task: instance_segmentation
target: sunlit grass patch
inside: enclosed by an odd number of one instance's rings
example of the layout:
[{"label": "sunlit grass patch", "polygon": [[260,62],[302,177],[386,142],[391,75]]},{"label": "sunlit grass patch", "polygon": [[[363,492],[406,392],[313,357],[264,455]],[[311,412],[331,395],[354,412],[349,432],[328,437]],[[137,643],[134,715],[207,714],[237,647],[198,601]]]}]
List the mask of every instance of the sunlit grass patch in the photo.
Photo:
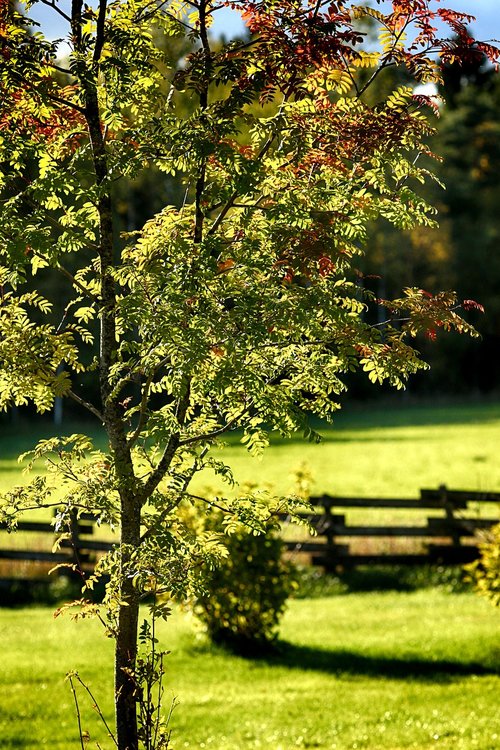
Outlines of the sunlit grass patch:
[{"label": "sunlit grass patch", "polygon": [[[173,652],[167,657],[166,702],[178,697],[173,720],[173,748],[225,750],[267,748],[272,750],[297,748],[391,750],[407,748],[430,748],[496,750],[500,733],[500,718],[497,711],[500,661],[497,612],[472,594],[451,595],[429,590],[415,593],[370,593],[291,602],[281,630],[282,645],[277,654],[255,660],[233,656],[208,644],[185,615],[177,611],[171,621],[161,628],[161,645]],[[0,684],[0,732],[4,750],[37,750],[44,746],[64,750],[77,746],[76,722],[68,685],[64,681],[64,672],[76,668],[96,693],[107,716],[112,717],[112,643],[103,637],[96,622],[73,623],[66,618],[54,620],[49,609],[0,611],[0,632],[4,652]],[[106,748],[111,747],[90,704],[81,698],[85,729]]]}]

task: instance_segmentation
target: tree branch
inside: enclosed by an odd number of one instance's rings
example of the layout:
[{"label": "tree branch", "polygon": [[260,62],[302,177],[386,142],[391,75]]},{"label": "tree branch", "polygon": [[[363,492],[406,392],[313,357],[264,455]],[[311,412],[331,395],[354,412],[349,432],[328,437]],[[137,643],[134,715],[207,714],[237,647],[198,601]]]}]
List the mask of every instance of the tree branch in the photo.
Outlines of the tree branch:
[{"label": "tree branch", "polygon": [[[55,102],[72,109],[82,114],[85,114],[85,110],[83,107],[55,94],[45,91],[41,94],[40,88],[25,77],[15,72],[17,71],[12,71],[11,76],[38,97],[43,100],[43,96],[46,96],[51,102]],[[5,42],[7,47],[12,47],[12,45],[7,42]],[[48,64],[52,67],[57,67],[52,63]]]},{"label": "tree branch", "polygon": [[[181,488],[178,492],[179,495],[185,495],[192,478],[198,469],[199,461],[203,459],[208,451],[208,447],[205,447],[201,452],[199,456],[197,456],[192,466],[188,472],[180,476],[185,480]],[[166,508],[159,516],[156,520],[156,527],[165,520],[170,512],[170,508]],[[150,537],[153,532],[153,527],[149,527],[144,533],[141,538],[141,543]],[[189,496],[195,498],[195,496],[189,493]]]},{"label": "tree branch", "polygon": [[97,249],[98,247],[96,244],[90,241],[82,234],[70,227],[68,227],[60,223],[55,217],[51,215],[49,209],[46,209],[33,199],[32,199],[28,193],[22,191],[17,197],[22,196],[22,199],[26,201],[33,209],[38,210],[43,209],[45,220],[63,232],[66,232],[83,241],[86,246],[90,248]]},{"label": "tree branch", "polygon": [[99,8],[96,29],[95,45],[94,49],[93,60],[94,64],[98,63],[103,49],[105,38],[105,24],[107,5],[107,0],[99,0]]},{"label": "tree branch", "polygon": [[[134,19],[135,23],[140,23],[151,20],[157,13],[161,13],[166,17],[171,19],[178,23],[191,33],[196,31],[194,28],[184,21],[174,15],[174,14],[164,10],[164,6],[170,1],[166,0],[157,4],[157,0],[152,0],[148,5],[141,9]],[[153,6],[152,10],[147,11],[147,8]]]},{"label": "tree branch", "polygon": [[75,48],[77,49],[81,46],[82,36],[82,14],[83,0],[72,0],[71,5],[71,29],[74,41]]},{"label": "tree branch", "polygon": [[59,263],[58,262],[56,269],[61,273],[77,288],[86,296],[91,298],[94,301],[98,298],[95,296],[78,281],[70,272]]},{"label": "tree branch", "polygon": [[360,98],[367,89],[371,86],[374,81],[383,70],[395,65],[395,62],[389,62],[394,51],[399,41],[415,18],[408,19],[395,38],[392,47],[385,55],[383,60],[363,87],[357,91],[357,97]]},{"label": "tree branch", "polygon": [[[167,472],[171,462],[179,445],[180,439],[180,431],[172,434],[169,439],[161,458],[156,467],[143,486],[139,494],[142,505],[147,501]],[[177,405],[176,414],[177,421],[180,427],[183,425],[189,405],[190,399],[190,380],[186,380],[185,391],[180,397]]]},{"label": "tree branch", "polygon": [[183,440],[179,441],[178,447],[182,447],[188,445],[198,442],[209,440],[213,439],[231,430],[245,413],[246,409],[231,420],[225,425],[217,430],[210,432],[187,438]]},{"label": "tree branch", "polygon": [[147,421],[147,408],[150,388],[155,374],[151,374],[147,379],[143,387],[138,423],[134,432],[127,442],[127,446],[129,449],[133,447]]},{"label": "tree branch", "polygon": [[55,0],[39,0],[41,3],[51,8],[70,24],[71,24],[71,17],[64,13],[61,9],[56,6]]},{"label": "tree branch", "polygon": [[[239,191],[234,191],[210,228],[207,234],[211,235],[215,233],[229,211],[234,205],[239,195]],[[277,134],[273,134],[266,142],[259,153],[256,158],[257,162],[265,156],[272,144]]]},{"label": "tree branch", "polygon": [[71,390],[67,391],[67,396],[83,407],[89,411],[98,418],[101,423],[104,423],[104,418],[101,412],[94,406],[89,402],[83,399]]},{"label": "tree branch", "polygon": [[[207,31],[207,0],[200,0],[198,11],[199,13],[199,34],[203,49],[204,63],[204,74],[203,86],[199,96],[200,102],[200,108],[203,113],[208,108],[208,95],[212,66],[212,54]],[[206,173],[206,157],[203,157],[200,167],[200,172],[196,182],[195,193],[195,219],[194,240],[195,244],[201,244],[203,237],[203,227],[205,216],[202,206],[203,193],[205,189]],[[202,114],[200,120],[204,117]]]}]

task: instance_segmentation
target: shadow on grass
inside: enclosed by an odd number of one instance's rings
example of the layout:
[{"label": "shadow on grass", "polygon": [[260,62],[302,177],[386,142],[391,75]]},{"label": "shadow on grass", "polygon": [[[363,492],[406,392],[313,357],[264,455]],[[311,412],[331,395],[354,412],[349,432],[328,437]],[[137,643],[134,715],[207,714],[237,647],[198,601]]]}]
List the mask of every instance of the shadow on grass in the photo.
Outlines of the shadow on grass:
[{"label": "shadow on grass", "polygon": [[[438,403],[425,405],[418,403],[407,405],[389,401],[385,406],[375,403],[365,405],[348,403],[334,418],[333,426],[311,416],[310,424],[322,437],[322,443],[378,442],[382,440],[389,442],[396,440],[407,441],[429,440],[429,433],[419,436],[414,433],[406,436],[399,433],[384,437],[383,429],[415,428],[424,427],[462,426],[466,427],[499,423],[500,417],[500,405],[499,401],[442,405]],[[274,433],[271,437],[271,445],[276,448],[285,446],[292,442],[306,442],[299,432],[291,438],[283,439]],[[370,430],[374,434],[359,434]]]},{"label": "shadow on grass", "polygon": [[259,664],[297,669],[318,671],[334,675],[366,676],[375,678],[408,679],[435,682],[449,682],[467,676],[499,675],[500,670],[477,663],[463,663],[446,660],[427,660],[423,658],[396,658],[366,655],[346,650],[327,650],[280,641],[274,648],[252,654],[248,649],[239,655],[255,660]]}]

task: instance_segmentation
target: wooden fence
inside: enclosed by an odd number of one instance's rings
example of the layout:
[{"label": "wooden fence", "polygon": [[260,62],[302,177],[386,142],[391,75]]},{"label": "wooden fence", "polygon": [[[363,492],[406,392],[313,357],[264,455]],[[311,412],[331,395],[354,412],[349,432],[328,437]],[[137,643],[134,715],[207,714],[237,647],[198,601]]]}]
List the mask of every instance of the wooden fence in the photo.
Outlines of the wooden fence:
[{"label": "wooden fence", "polygon": [[[376,564],[438,564],[443,565],[464,564],[477,558],[479,534],[499,522],[500,493],[452,491],[443,486],[436,490],[421,490],[419,499],[355,498],[324,495],[310,499],[316,512],[301,514],[316,531],[314,537],[306,533],[301,540],[297,535],[297,526],[287,528],[287,516],[281,517],[285,527],[285,543],[288,550],[306,557],[313,563],[329,569]],[[6,531],[0,527],[0,578],[6,577],[2,570],[2,563],[8,563],[11,571],[16,569],[16,578],[31,578],[30,566],[39,573],[61,563],[74,564],[83,569],[91,570],[99,554],[110,549],[113,542],[95,539],[95,523],[91,516],[85,515],[72,523],[70,538],[63,540],[59,549],[52,553],[51,547],[56,538],[53,526],[49,523],[27,521],[18,523],[19,531],[36,533],[37,548],[27,544],[25,549],[5,546]],[[366,524],[367,516],[381,510],[393,510],[392,517],[403,511],[406,519],[414,514],[415,518],[402,524],[386,525]],[[363,524],[351,521],[337,511],[346,509],[362,520]],[[425,517],[425,511],[432,511],[432,515]],[[393,542],[397,542],[401,548],[395,549]],[[491,517],[484,517],[485,509]],[[11,542],[17,538],[10,535]]]},{"label": "wooden fence", "polygon": [[[0,580],[25,580],[40,577],[56,566],[75,566],[76,569],[91,572],[99,554],[112,549],[113,541],[95,540],[94,536],[96,527],[94,516],[84,513],[79,519],[75,517],[71,524],[70,531],[66,537],[58,541],[62,534],[56,534],[53,526],[50,522],[22,521],[18,523],[16,532],[10,534],[0,523]],[[23,545],[19,544],[6,546],[5,541],[17,542],[17,532],[30,532],[30,535],[22,534]],[[61,573],[71,574],[71,567],[61,567]],[[33,538],[33,543],[29,542],[29,537]]]},{"label": "wooden fence", "polygon": [[[478,544],[481,532],[500,522],[500,493],[455,491],[442,486],[436,490],[422,489],[418,499],[359,498],[324,495],[311,498],[311,503],[319,512],[302,515],[317,533],[305,539],[286,539],[287,550],[309,555],[313,564],[320,565],[329,570],[372,564],[407,565],[433,564],[444,565],[466,564],[478,557]],[[398,525],[366,525],[366,516],[376,510],[385,509],[404,513],[405,517],[415,514],[415,521]],[[348,521],[345,514],[338,514],[337,510],[363,510],[363,525]],[[486,508],[491,517],[483,517]],[[425,511],[432,511],[432,515],[425,517]],[[281,520],[286,523],[286,515]]]}]

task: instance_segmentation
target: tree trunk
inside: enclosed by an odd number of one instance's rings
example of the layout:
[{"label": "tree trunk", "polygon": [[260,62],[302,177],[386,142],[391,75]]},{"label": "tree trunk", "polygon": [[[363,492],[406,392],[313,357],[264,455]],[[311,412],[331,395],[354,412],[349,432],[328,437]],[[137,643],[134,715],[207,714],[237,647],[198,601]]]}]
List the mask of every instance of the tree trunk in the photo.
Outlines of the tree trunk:
[{"label": "tree trunk", "polygon": [[137,650],[137,635],[139,604],[137,595],[124,589],[128,588],[125,584],[122,588],[122,596],[129,605],[120,607],[118,630],[115,646],[115,709],[116,735],[118,750],[138,750],[137,702],[136,695],[135,669]]},{"label": "tree trunk", "polygon": [[[110,372],[116,357],[116,298],[115,285],[110,270],[113,266],[113,229],[111,197],[109,191],[104,191],[98,202],[100,221],[101,307],[100,346],[100,386],[105,426],[114,460],[118,488],[121,502],[120,515],[121,537],[120,606],[115,648],[115,715],[118,750],[138,750],[135,668],[136,664],[139,604],[139,595],[134,585],[129,563],[132,553],[140,544],[141,502],[138,496],[138,487],[117,394],[113,394],[110,379]],[[98,105],[95,92],[90,90],[87,105],[87,116],[93,151],[97,181],[100,185],[108,177],[106,153],[98,115]]]},{"label": "tree trunk", "polygon": [[130,546],[137,547],[139,543],[140,525],[140,510],[132,499],[122,501],[122,511],[121,542],[124,546],[122,553],[122,567],[124,574],[121,581],[121,601],[115,645],[115,713],[118,750],[138,750],[138,741],[136,683],[135,672],[136,664],[139,606],[139,596],[131,576],[126,573],[130,556]]},{"label": "tree trunk", "polygon": [[97,206],[99,218],[100,304],[100,331],[99,376],[104,423],[114,461],[117,487],[120,496],[121,554],[121,565],[119,585],[120,599],[115,648],[115,709],[117,750],[138,750],[138,733],[135,671],[136,667],[139,605],[139,593],[133,582],[131,557],[140,544],[141,510],[142,505],[123,419],[123,410],[119,405],[119,393],[113,393],[111,370],[117,355],[116,314],[116,289],[112,274],[115,245],[114,240],[113,211],[106,146],[97,87],[100,57],[105,41],[106,0],[99,0],[99,7],[92,64],[86,66],[83,60],[86,50],[82,40],[82,16],[83,0],[73,0],[71,7],[71,24],[74,47],[82,56],[74,71],[80,80],[85,100],[84,110],[91,146],[96,185],[100,188]]},{"label": "tree trunk", "polygon": [[136,666],[140,593],[138,587],[134,586],[133,573],[134,564],[131,558],[140,545],[141,521],[141,501],[138,494],[130,453],[123,430],[123,424],[117,413],[108,428],[108,432],[113,450],[121,501],[120,517],[121,531],[120,546],[121,550],[120,579],[120,604],[115,645],[115,716],[118,750],[138,750],[137,699]]}]

